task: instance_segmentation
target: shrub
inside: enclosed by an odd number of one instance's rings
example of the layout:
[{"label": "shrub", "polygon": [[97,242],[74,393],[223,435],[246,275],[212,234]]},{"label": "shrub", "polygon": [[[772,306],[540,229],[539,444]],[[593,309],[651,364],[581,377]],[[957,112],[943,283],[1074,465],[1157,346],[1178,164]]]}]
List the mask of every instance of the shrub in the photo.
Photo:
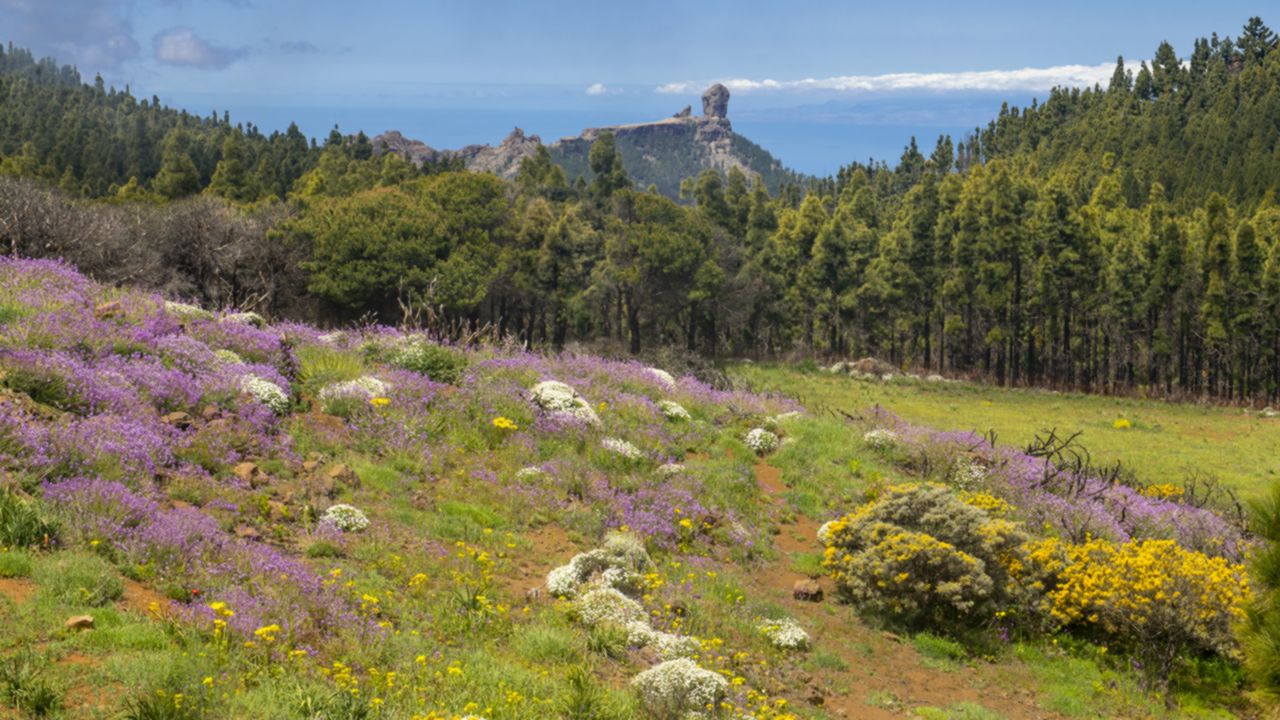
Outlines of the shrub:
[{"label": "shrub", "polygon": [[298,363],[298,378],[304,389],[313,394],[319,393],[321,389],[334,384],[354,380],[366,374],[364,364],[359,355],[353,352],[346,352],[321,345],[305,345],[298,348],[296,352]]},{"label": "shrub", "polygon": [[0,549],[0,578],[28,577],[32,571],[33,565],[32,556],[25,552],[16,550],[6,550]]},{"label": "shrub", "polygon": [[912,625],[944,628],[989,617],[992,608],[1009,603],[1015,590],[1008,571],[1020,567],[1025,535],[1011,522],[992,518],[980,508],[967,504],[944,486],[908,484],[888,487],[879,498],[858,508],[855,512],[823,526],[820,532],[826,543],[823,565],[835,580],[841,595],[864,609]]},{"label": "shrub", "polygon": [[1244,621],[1239,628],[1239,637],[1244,657],[1244,667],[1253,683],[1258,701],[1274,710],[1280,708],[1280,487],[1275,487],[1265,499],[1256,503],[1253,508],[1253,530],[1261,541],[1250,566],[1250,577],[1255,586],[1254,594],[1248,603]]},{"label": "shrub", "polygon": [[277,384],[253,374],[247,374],[240,379],[240,387],[241,391],[251,396],[278,414],[283,414],[288,411],[290,402],[288,394]]},{"label": "shrub", "polygon": [[529,400],[540,409],[553,415],[562,414],[591,425],[600,425],[600,419],[588,401],[569,385],[558,381],[542,381],[530,389]]},{"label": "shrub", "polygon": [[779,446],[780,442],[777,435],[769,431],[762,428],[755,428],[750,431],[745,438],[745,442],[750,449],[759,455],[763,455],[773,451]]},{"label": "shrub", "polygon": [[385,397],[391,386],[373,376],[362,376],[357,378],[334,383],[324,386],[316,396],[322,411],[328,414],[343,417],[349,417],[362,408],[366,407],[376,398]]},{"label": "shrub", "polygon": [[1231,658],[1238,653],[1231,626],[1244,617],[1249,590],[1243,566],[1180,547],[1172,540],[1129,541],[1121,545],[1099,539],[1069,548],[1066,562],[1049,597],[1053,617],[1064,626],[1079,628],[1127,646],[1137,660],[1150,689],[1165,690],[1176,661],[1187,651],[1213,652]]},{"label": "shrub", "polygon": [[871,430],[864,434],[863,439],[864,443],[870,448],[881,451],[890,449],[896,446],[899,441],[899,437],[894,431],[882,428],[877,428]]},{"label": "shrub", "polygon": [[693,713],[702,713],[713,710],[724,696],[728,688],[728,681],[718,673],[702,668],[688,658],[679,658],[661,663],[637,675],[632,682],[645,709],[654,716],[660,718],[683,718]]},{"label": "shrub", "polygon": [[776,648],[786,650],[798,650],[807,648],[810,643],[810,636],[797,621],[791,618],[764,619],[757,625],[757,629],[766,640]]},{"label": "shrub", "polygon": [[52,519],[45,517],[34,503],[9,490],[0,490],[0,548],[47,546],[53,542],[57,534],[57,525]]},{"label": "shrub", "polygon": [[359,509],[347,504],[338,504],[330,507],[321,515],[320,522],[330,525],[343,532],[357,532],[362,531],[368,527],[369,521],[364,513]]},{"label": "shrub", "polygon": [[667,420],[674,421],[687,421],[691,420],[691,416],[685,408],[677,402],[669,400],[660,400],[658,404],[659,409]]},{"label": "shrub", "polygon": [[627,460],[638,460],[643,458],[644,454],[640,449],[630,442],[623,439],[610,437],[602,439],[601,445],[606,451],[619,456]]},{"label": "shrub", "polygon": [[105,560],[95,555],[72,554],[60,557],[36,567],[35,578],[42,591],[63,604],[72,605],[103,606],[120,598],[123,593],[123,584],[116,569]]},{"label": "shrub", "polygon": [[652,570],[653,564],[642,542],[632,534],[614,532],[608,535],[602,547],[574,556],[566,565],[555,568],[548,574],[547,589],[555,597],[571,597],[577,594],[580,588],[598,575],[607,585],[616,589],[635,590],[641,580],[639,573]]},{"label": "shrub", "polygon": [[434,382],[449,384],[455,384],[460,380],[468,362],[466,356],[461,352],[432,342],[421,336],[408,336],[395,342],[386,358],[388,364],[425,375]]}]

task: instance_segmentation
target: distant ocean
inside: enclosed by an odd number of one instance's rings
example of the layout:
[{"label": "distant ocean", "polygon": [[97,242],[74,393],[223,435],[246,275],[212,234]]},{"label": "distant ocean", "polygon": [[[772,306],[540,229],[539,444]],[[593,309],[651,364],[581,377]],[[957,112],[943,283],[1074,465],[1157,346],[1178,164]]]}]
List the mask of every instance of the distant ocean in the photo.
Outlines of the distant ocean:
[{"label": "distant ocean", "polygon": [[[958,140],[996,116],[1002,99],[993,96],[948,94],[911,97],[868,97],[800,106],[770,106],[754,97],[731,102],[729,116],[736,132],[758,143],[793,170],[816,175],[829,175],[853,161],[884,160],[895,166],[910,137],[915,136],[922,153],[928,155],[940,134],[949,134]],[[286,129],[290,122],[297,122],[303,132],[322,141],[336,123],[344,134],[361,130],[372,136],[392,128],[437,148],[458,148],[469,144],[498,143],[516,126],[548,143],[565,136],[577,136],[583,128],[660,119],[678,110],[689,99],[663,96],[636,102],[595,105],[577,102],[575,107],[556,109],[520,107],[378,107],[361,103],[342,105],[266,105],[253,102],[228,106],[234,122],[252,122],[265,132]],[[176,97],[177,104],[198,113],[202,99],[188,102]]]}]

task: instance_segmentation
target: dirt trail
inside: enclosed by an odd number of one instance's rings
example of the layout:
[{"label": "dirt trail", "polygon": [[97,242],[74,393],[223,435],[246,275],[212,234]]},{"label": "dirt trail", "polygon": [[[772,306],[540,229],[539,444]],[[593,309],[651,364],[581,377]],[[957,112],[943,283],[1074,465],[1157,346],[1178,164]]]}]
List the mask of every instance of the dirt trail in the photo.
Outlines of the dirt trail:
[{"label": "dirt trail", "polygon": [[[1035,684],[1018,665],[986,665],[978,661],[952,669],[938,669],[924,665],[925,659],[903,640],[863,625],[850,608],[833,601],[833,586],[828,578],[819,579],[826,597],[821,604],[795,600],[792,593],[795,582],[807,577],[792,568],[792,560],[798,553],[817,553],[824,550],[815,537],[820,524],[811,518],[796,515],[793,522],[784,525],[774,541],[782,556],[764,567],[758,575],[761,587],[769,591],[810,631],[816,651],[839,657],[848,669],[815,671],[809,688],[796,688],[794,702],[805,702],[817,687],[824,695],[823,706],[832,716],[854,718],[900,718],[911,709],[922,706],[944,707],[958,702],[974,702],[1011,719],[1034,720],[1059,717],[1038,707],[1031,689]],[[776,506],[785,507],[784,493],[787,489],[779,471],[762,459],[754,466],[757,483]]]}]

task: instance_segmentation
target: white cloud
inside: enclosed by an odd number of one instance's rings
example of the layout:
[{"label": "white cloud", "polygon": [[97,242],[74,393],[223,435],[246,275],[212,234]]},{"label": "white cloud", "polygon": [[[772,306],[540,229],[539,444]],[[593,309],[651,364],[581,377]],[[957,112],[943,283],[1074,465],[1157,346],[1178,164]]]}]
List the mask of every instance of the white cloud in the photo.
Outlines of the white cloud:
[{"label": "white cloud", "polygon": [[[857,75],[782,81],[767,79],[734,78],[719,81],[733,92],[742,93],[780,91],[883,92],[906,90],[971,91],[1047,90],[1057,86],[1087,87],[1108,82],[1115,68],[1114,62],[1096,65],[1064,65],[1042,68],[1026,68],[1015,70],[1000,70],[928,73],[894,73],[879,75]],[[685,81],[661,85],[656,89],[658,93],[683,94],[701,92],[710,83]]]},{"label": "white cloud", "polygon": [[614,92],[610,90],[602,83],[597,82],[587,87],[585,93],[590,96],[600,96]]},{"label": "white cloud", "polygon": [[153,48],[155,57],[161,64],[180,65],[209,69],[219,69],[224,68],[244,55],[246,50],[221,47],[211,44],[199,36],[190,27],[175,27],[157,34],[153,39]]}]

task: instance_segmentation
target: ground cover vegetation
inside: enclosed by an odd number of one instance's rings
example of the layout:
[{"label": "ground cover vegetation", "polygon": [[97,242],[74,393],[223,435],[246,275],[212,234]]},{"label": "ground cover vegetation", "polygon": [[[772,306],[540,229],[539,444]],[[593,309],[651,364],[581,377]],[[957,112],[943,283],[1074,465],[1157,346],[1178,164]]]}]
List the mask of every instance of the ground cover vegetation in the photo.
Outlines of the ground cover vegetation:
[{"label": "ground cover vegetation", "polygon": [[[869,409],[858,420],[813,414],[783,396],[714,387],[684,372],[569,353],[549,356],[488,344],[459,348],[414,330],[367,326],[334,332],[199,307],[93,282],[63,264],[39,260],[0,261],[0,301],[8,318],[0,331],[0,464],[0,538],[0,701],[19,717],[508,718],[710,717],[809,718],[894,713],[926,717],[1184,717],[1226,717],[1250,710],[1234,623],[1256,607],[1243,563],[1253,537],[1210,505],[1074,473],[1053,460],[971,434],[930,430]],[[810,576],[834,599],[817,604],[795,598],[792,584]],[[1038,682],[1041,692],[1014,693],[1013,686]]]}]

